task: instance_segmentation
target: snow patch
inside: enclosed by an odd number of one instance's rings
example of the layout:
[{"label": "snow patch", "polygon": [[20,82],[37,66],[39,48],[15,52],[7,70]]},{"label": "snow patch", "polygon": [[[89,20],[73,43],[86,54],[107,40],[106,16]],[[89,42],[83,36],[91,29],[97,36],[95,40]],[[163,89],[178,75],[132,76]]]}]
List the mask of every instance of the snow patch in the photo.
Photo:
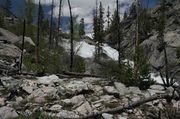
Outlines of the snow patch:
[{"label": "snow patch", "polygon": [[108,56],[114,60],[116,60],[117,61],[119,56],[118,51],[115,49],[111,47],[106,44],[104,44],[103,47],[103,52]]},{"label": "snow patch", "polygon": [[[151,73],[151,79],[152,79],[158,83],[163,84],[162,78],[160,77],[161,76],[154,73]],[[165,78],[164,77],[164,79],[165,79]]]},{"label": "snow patch", "polygon": [[93,45],[91,45],[85,42],[86,41],[82,41],[78,43],[79,44],[75,46],[75,51],[77,54],[78,55],[84,58],[92,58],[94,56],[95,50],[95,46]]}]

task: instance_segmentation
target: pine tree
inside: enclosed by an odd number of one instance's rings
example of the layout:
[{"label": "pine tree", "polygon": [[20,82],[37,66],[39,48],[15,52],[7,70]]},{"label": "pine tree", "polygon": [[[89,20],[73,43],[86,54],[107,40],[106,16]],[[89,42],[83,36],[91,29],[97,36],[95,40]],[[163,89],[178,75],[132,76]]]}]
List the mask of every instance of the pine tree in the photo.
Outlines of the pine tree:
[{"label": "pine tree", "polygon": [[107,20],[108,26],[107,26],[109,29],[110,25],[110,13],[111,15],[110,11],[110,7],[108,5],[107,14]]},{"label": "pine tree", "polygon": [[5,28],[5,27],[4,14],[0,13],[0,26],[1,28]]},{"label": "pine tree", "polygon": [[98,10],[97,12],[98,9],[97,0],[96,1],[96,8],[97,9],[93,10],[93,26],[94,36],[94,40],[97,41],[98,37],[97,38],[98,30]]},{"label": "pine tree", "polygon": [[5,0],[4,3],[3,7],[6,9],[6,15],[9,16],[9,11],[11,10],[12,2],[11,0]]},{"label": "pine tree", "polygon": [[125,19],[129,16],[127,16],[127,12],[125,10],[123,18]]},{"label": "pine tree", "polygon": [[161,6],[160,9],[160,15],[158,21],[158,29],[157,27],[158,34],[157,39],[159,40],[161,49],[162,49],[164,53],[165,67],[165,74],[166,80],[163,79],[164,85],[168,87],[173,84],[173,80],[170,80],[169,77],[169,70],[168,61],[166,47],[166,42],[164,40],[165,22],[166,17],[165,12],[165,8],[166,10],[165,4],[165,0],[161,0],[160,5]]},{"label": "pine tree", "polygon": [[84,32],[85,27],[84,22],[84,18],[81,18],[79,26],[79,35],[81,38],[84,34],[85,36],[85,30]]},{"label": "pine tree", "polygon": [[25,15],[26,21],[28,25],[32,24],[33,20],[33,15],[34,5],[32,0],[27,0],[26,2]]},{"label": "pine tree", "polygon": [[140,44],[140,30],[142,26],[141,27],[139,19],[140,17],[140,4],[139,0],[137,0],[136,3],[136,31],[135,44],[134,48],[135,47],[134,64],[134,75],[133,80],[134,78],[134,84],[138,86],[139,86],[140,89],[146,89],[150,87],[148,86],[150,86],[152,82],[150,76],[150,72],[149,63],[147,58],[144,54],[143,50],[139,44]]},{"label": "pine tree", "polygon": [[99,15],[97,19],[97,31],[98,35],[97,33],[98,40],[98,44],[97,49],[98,56],[99,58],[102,53],[102,48],[101,47],[103,42],[104,30],[104,18],[103,17],[104,13],[104,9],[102,5],[102,2],[100,2],[99,9]]}]

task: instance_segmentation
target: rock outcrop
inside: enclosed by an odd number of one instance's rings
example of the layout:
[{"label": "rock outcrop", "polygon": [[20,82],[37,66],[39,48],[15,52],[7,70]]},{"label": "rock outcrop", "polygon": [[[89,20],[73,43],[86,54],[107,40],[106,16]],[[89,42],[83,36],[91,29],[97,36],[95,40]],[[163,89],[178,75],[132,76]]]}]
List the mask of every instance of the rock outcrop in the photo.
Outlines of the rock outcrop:
[{"label": "rock outcrop", "polygon": [[[54,75],[41,77],[17,76],[15,77],[1,77],[1,79],[3,86],[0,86],[0,116],[4,119],[11,117],[17,117],[19,113],[23,115],[32,114],[36,112],[40,112],[46,115],[58,117],[63,118],[76,118],[81,116],[85,116],[92,113],[104,110],[109,109],[115,108],[119,106],[123,106],[152,96],[155,94],[162,94],[167,93],[162,86],[156,85],[151,86],[147,91],[142,91],[137,87],[127,87],[123,84],[119,82],[111,83],[108,79],[92,78],[88,77],[79,79],[80,78],[71,78],[67,79],[65,78],[61,79]],[[155,101],[147,103],[143,105],[138,108],[132,110],[128,110],[124,113],[120,114],[113,114],[103,113],[102,117],[106,119],[126,119],[131,117],[135,117],[139,119],[145,118],[152,113],[148,109],[156,110],[154,113],[158,112],[159,109],[167,109],[162,105],[166,103],[161,100],[155,100]],[[173,100],[173,109],[177,109],[180,108],[176,105],[180,102],[179,101]],[[172,89],[169,89],[170,93],[172,93]],[[142,108],[146,106],[148,108]],[[162,119],[166,119],[165,117]]]}]

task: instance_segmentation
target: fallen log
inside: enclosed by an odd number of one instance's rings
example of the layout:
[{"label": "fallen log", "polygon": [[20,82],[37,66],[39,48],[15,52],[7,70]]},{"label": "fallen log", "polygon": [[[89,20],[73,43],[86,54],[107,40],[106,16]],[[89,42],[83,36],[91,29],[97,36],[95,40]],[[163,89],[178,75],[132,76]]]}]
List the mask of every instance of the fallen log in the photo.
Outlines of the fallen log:
[{"label": "fallen log", "polygon": [[88,77],[101,78],[106,78],[108,77],[96,75],[90,74],[85,74],[74,72],[63,71],[63,74],[71,76],[82,77]]},{"label": "fallen log", "polygon": [[[171,94],[162,94],[160,95],[156,95],[146,98],[145,99],[130,103],[129,105],[129,103],[124,106],[120,106],[116,108],[104,110],[105,111],[97,112],[93,113],[86,116],[81,117],[77,118],[70,118],[73,119],[93,119],[97,117],[102,115],[104,113],[117,114],[117,113],[119,114],[126,111],[127,110],[135,108],[142,105],[143,104],[159,99],[167,99],[171,98]],[[66,119],[70,119],[68,118],[63,118]]]}]

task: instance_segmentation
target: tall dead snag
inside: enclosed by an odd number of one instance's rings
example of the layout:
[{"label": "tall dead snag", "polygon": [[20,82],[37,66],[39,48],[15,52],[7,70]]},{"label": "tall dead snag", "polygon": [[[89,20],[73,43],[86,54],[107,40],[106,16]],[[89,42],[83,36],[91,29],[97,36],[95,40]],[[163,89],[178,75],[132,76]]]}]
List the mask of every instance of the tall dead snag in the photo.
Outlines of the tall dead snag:
[{"label": "tall dead snag", "polygon": [[59,7],[58,21],[58,25],[57,29],[58,33],[58,37],[56,39],[56,46],[58,46],[58,40],[61,40],[60,31],[61,20],[61,16],[62,2],[64,0],[60,0]]},{"label": "tall dead snag", "polygon": [[120,31],[120,22],[119,9],[119,1],[117,0],[116,2],[117,8],[117,12],[116,10],[117,14],[116,12],[117,17],[116,15],[117,19],[117,33],[118,47],[118,52],[119,54],[118,59],[119,67],[121,67],[121,44]]},{"label": "tall dead snag", "polygon": [[139,63],[139,57],[138,59],[139,55],[139,0],[136,0],[136,28],[135,43],[135,49],[134,64],[134,72],[135,70],[134,74],[134,78],[137,79],[138,79],[139,68],[138,64],[139,65],[138,61]]},{"label": "tall dead snag", "polygon": [[51,15],[50,24],[50,28],[49,41],[49,51],[51,48],[52,42],[52,38],[53,24],[53,12],[54,4],[54,0],[52,0],[51,11]]},{"label": "tall dead snag", "polygon": [[70,21],[71,29],[70,27],[71,31],[70,29],[71,33],[70,32],[71,36],[71,46],[70,57],[71,55],[70,62],[70,71],[74,70],[73,69],[73,61],[74,57],[73,59],[74,55],[73,57],[74,53],[74,51],[73,47],[74,49],[73,44],[74,36],[73,23],[73,19],[71,7],[70,1],[68,0],[68,4],[70,13]]},{"label": "tall dead snag", "polygon": [[22,67],[23,57],[24,46],[25,36],[26,30],[25,32],[26,28],[26,22],[24,18],[23,25],[23,33],[22,42],[21,51],[21,55],[19,67],[19,71],[21,72],[22,71]]},{"label": "tall dead snag", "polygon": [[168,60],[167,56],[166,45],[166,41],[165,43],[164,38],[165,22],[165,16],[166,18],[165,12],[165,8],[166,10],[165,5],[165,0],[161,0],[160,14],[159,19],[158,27],[157,31],[158,29],[158,34],[157,39],[159,40],[160,44],[160,49],[162,49],[164,53],[165,70],[166,81],[164,85],[167,87],[171,86],[173,83],[172,79],[170,79],[169,74]]},{"label": "tall dead snag", "polygon": [[38,14],[37,27],[37,37],[35,49],[35,58],[36,66],[39,62],[39,46],[40,32],[40,4],[41,6],[40,0],[39,1],[38,10]]}]

